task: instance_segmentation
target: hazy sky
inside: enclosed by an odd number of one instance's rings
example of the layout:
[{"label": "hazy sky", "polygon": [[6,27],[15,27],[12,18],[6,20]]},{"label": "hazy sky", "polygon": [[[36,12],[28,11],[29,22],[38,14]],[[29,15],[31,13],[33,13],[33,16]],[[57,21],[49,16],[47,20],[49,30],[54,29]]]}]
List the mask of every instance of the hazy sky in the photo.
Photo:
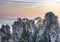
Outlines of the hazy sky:
[{"label": "hazy sky", "polygon": [[39,16],[43,18],[46,12],[52,11],[54,13],[60,18],[60,0],[0,0],[0,24],[6,23],[4,24],[8,23],[6,24],[10,23],[10,20],[12,24],[13,19],[14,21],[16,17],[24,17],[33,18]]}]

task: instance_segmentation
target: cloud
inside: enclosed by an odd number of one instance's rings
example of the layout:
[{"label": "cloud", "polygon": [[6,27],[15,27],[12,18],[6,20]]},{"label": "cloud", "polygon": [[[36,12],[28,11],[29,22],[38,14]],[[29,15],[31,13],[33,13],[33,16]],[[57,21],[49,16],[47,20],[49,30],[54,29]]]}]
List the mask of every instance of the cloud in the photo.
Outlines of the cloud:
[{"label": "cloud", "polygon": [[0,27],[2,23],[3,24],[7,24],[9,25],[13,24],[14,21],[17,20],[15,17],[0,17]]},{"label": "cloud", "polygon": [[5,0],[1,1],[0,0],[0,4],[1,6],[5,5],[3,6],[8,5],[24,5],[22,6],[29,5],[27,6],[32,5],[36,5],[34,6],[43,4],[46,3],[38,0],[37,1],[35,0],[30,0],[32,1],[28,0],[30,1],[26,0],[21,1],[23,0],[16,1],[18,0],[6,1],[8,0],[4,1]]},{"label": "cloud", "polygon": [[7,5],[5,4],[12,5],[25,5],[23,6],[28,5],[35,5],[48,4],[52,4],[50,3],[54,4],[52,3],[56,4],[60,4],[60,0],[0,0],[0,6],[2,4],[3,5]]},{"label": "cloud", "polygon": [[17,5],[24,6],[29,5],[27,6],[32,5],[36,5],[45,3],[38,0],[37,1],[35,0],[0,0],[0,4],[1,6],[0,7],[4,5],[4,6],[7,5]]},{"label": "cloud", "polygon": [[19,1],[13,1],[15,0],[11,1],[5,0],[0,0],[0,5],[8,5],[6,4],[10,5],[8,4],[14,5],[18,5],[16,4],[21,5],[27,5],[27,3],[31,4],[36,2],[31,2]]},{"label": "cloud", "polygon": [[0,17],[0,20],[16,20],[16,18],[14,17]]}]

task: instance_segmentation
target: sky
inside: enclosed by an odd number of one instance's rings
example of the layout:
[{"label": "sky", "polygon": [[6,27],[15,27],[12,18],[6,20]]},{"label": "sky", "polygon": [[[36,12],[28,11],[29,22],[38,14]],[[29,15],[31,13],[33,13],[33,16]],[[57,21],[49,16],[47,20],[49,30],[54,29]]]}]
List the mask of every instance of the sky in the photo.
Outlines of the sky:
[{"label": "sky", "polygon": [[15,21],[17,17],[25,18],[23,17],[29,18],[33,18],[38,17],[38,16],[43,18],[45,14],[46,13],[50,11],[53,11],[51,12],[55,13],[55,16],[56,14],[59,18],[60,20],[60,0],[0,0],[0,24],[12,24],[13,22],[14,21]]}]

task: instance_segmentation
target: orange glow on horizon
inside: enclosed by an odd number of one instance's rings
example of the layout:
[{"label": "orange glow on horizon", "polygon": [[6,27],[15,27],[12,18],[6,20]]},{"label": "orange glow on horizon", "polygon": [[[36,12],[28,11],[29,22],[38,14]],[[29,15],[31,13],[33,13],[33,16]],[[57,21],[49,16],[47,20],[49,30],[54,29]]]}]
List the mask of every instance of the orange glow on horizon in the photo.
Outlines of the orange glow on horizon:
[{"label": "orange glow on horizon", "polygon": [[25,7],[19,7],[21,6],[17,7],[19,6],[15,7],[11,7],[13,6],[8,7],[4,7],[0,8],[0,15],[5,16],[15,16],[18,17],[16,16],[25,17],[37,17],[38,16],[43,17],[44,16],[46,12],[52,11],[54,13],[60,18],[60,10],[59,12],[60,8],[59,9],[60,6],[53,6],[45,5],[41,7],[27,7],[29,6]]}]

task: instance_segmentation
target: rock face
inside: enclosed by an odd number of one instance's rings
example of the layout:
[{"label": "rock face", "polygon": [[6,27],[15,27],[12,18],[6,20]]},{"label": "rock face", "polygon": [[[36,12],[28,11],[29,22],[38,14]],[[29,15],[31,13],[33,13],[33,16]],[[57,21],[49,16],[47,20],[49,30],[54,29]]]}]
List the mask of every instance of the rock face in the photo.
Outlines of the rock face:
[{"label": "rock face", "polygon": [[2,25],[1,29],[0,30],[0,36],[1,42],[9,42],[11,36],[10,29],[9,25]]},{"label": "rock face", "polygon": [[21,30],[23,30],[22,25],[22,21],[19,17],[18,20],[14,22],[14,24],[12,26],[13,32],[12,30],[13,34],[12,32],[13,38],[13,42],[18,42],[17,37],[21,37],[21,35],[23,31]]},{"label": "rock face", "polygon": [[[0,35],[0,42],[1,42],[1,34]],[[1,30],[0,32],[1,33]]]},{"label": "rock face", "polygon": [[57,41],[58,37],[58,32],[59,26],[57,16],[55,16],[52,12],[48,12],[47,14],[46,12],[44,23],[45,27],[43,28],[45,28],[43,36],[43,42],[59,42]]},{"label": "rock face", "polygon": [[45,14],[45,18],[43,19],[39,17],[33,18],[35,19],[31,19],[23,18],[24,19],[18,18],[16,22],[15,20],[14,23],[12,25],[12,34],[11,34],[9,25],[2,25],[2,26],[0,30],[0,42],[60,42],[60,30],[58,21],[58,17],[53,13],[52,12],[48,12]]},{"label": "rock face", "polygon": [[[12,27],[13,27],[13,35],[14,39],[13,40],[14,42],[18,42],[19,40],[18,41],[17,37],[23,38],[22,39],[27,41],[25,42],[59,42],[60,40],[59,41],[60,37],[59,39],[60,32],[59,34],[60,28],[59,30],[59,25],[58,21],[57,16],[55,16],[52,12],[48,12],[49,13],[46,13],[45,17],[42,22],[42,19],[39,17],[35,18],[34,20],[30,20],[26,18],[22,19],[18,19],[18,21],[15,21]],[[37,23],[34,22],[37,20]]]}]

